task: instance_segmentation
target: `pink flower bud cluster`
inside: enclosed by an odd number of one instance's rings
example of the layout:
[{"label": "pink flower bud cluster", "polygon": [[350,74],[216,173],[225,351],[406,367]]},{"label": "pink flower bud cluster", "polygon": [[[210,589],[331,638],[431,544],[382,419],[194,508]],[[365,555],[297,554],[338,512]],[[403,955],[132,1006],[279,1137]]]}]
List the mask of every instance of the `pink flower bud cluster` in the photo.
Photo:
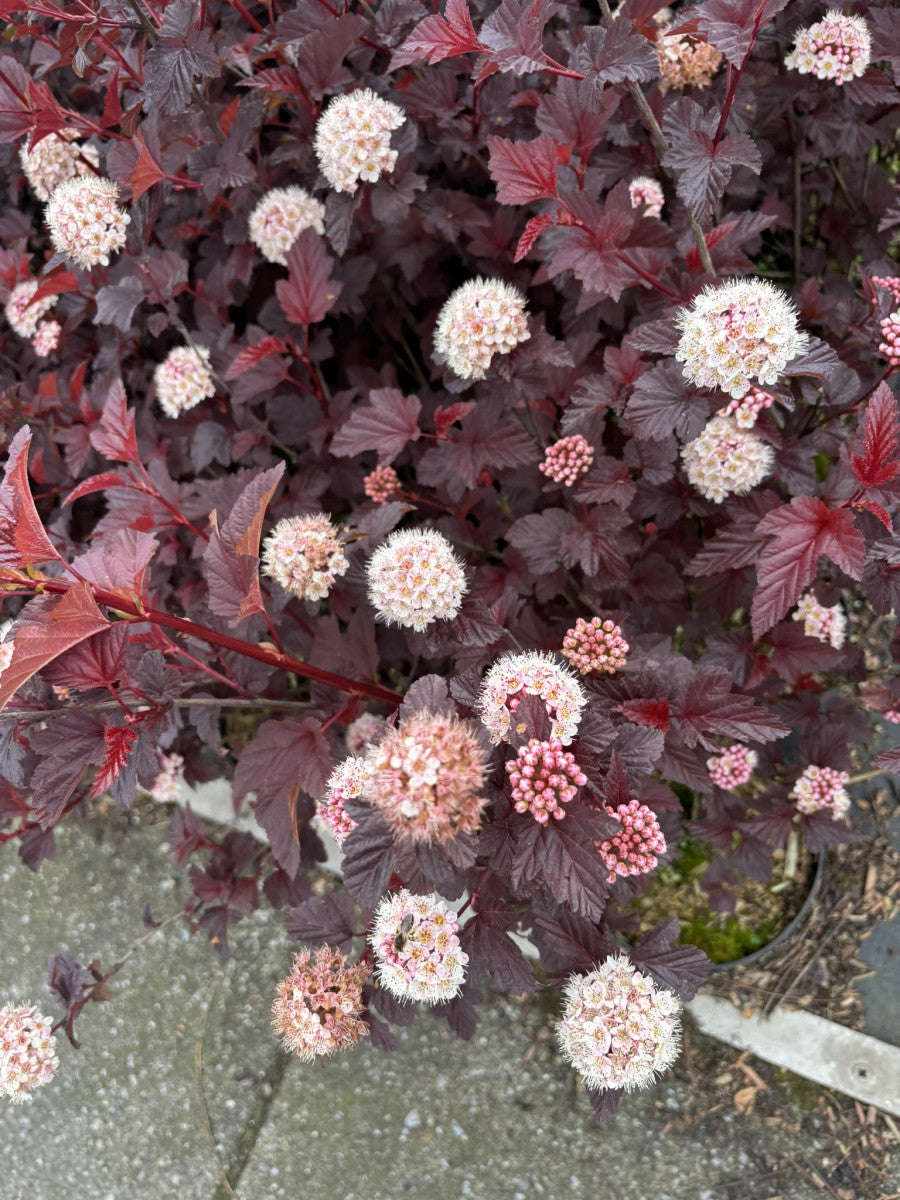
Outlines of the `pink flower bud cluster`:
[{"label": "pink flower bud cluster", "polygon": [[384,988],[399,999],[435,1004],[445,1002],[458,994],[464,981],[468,957],[461,949],[456,915],[452,908],[436,894],[417,895],[405,890],[383,897],[376,907],[370,939],[376,959],[378,980]]},{"label": "pink flower bud cluster", "polygon": [[733,399],[723,408],[718,411],[717,415],[723,417],[732,417],[738,426],[743,429],[749,429],[754,426],[760,412],[772,406],[777,399],[774,395],[751,385],[746,395],[741,399]]},{"label": "pink flower bud cluster", "polygon": [[36,355],[40,357],[47,357],[58,348],[61,332],[61,325],[55,320],[46,320],[40,322],[32,340],[32,344]]},{"label": "pink flower bud cluster", "polygon": [[871,57],[871,37],[867,23],[860,17],[830,9],[823,20],[796,32],[793,50],[785,59],[785,66],[802,74],[811,73],[821,80],[832,80],[838,85],[863,75]]},{"label": "pink flower bud cluster", "polygon": [[326,1056],[350,1047],[369,1034],[368,1026],[361,1016],[363,1010],[362,989],[372,970],[362,962],[348,967],[346,956],[323,944],[316,951],[305,950],[295,956],[291,972],[277,984],[276,997],[271,1009],[273,1030],[282,1037],[285,1050],[292,1052],[303,1062],[310,1062],[319,1056]]},{"label": "pink flower bud cluster", "polygon": [[351,755],[358,755],[363,753],[372,742],[375,736],[384,724],[383,719],[369,712],[364,712],[362,715],[348,725],[344,737],[345,744]]},{"label": "pink flower bud cluster", "polygon": [[571,486],[588,470],[594,459],[594,450],[582,435],[574,435],[561,439],[546,449],[544,459],[538,469],[551,479],[560,484]]},{"label": "pink flower bud cluster", "polygon": [[17,284],[12,290],[4,309],[5,316],[11,328],[22,338],[32,338],[36,335],[39,319],[55,304],[56,296],[45,296],[32,305],[31,301],[40,286],[40,281],[36,279],[27,279]]},{"label": "pink flower bud cluster", "polygon": [[663,33],[658,39],[656,45],[658,64],[661,78],[665,87],[678,90],[690,86],[701,88],[708,86],[722,62],[722,55],[712,46],[689,36],[667,35]]},{"label": "pink flower bud cluster", "polygon": [[396,162],[397,152],[390,149],[390,134],[405,122],[406,118],[400,106],[381,99],[372,89],[361,89],[334,98],[319,119],[315,132],[314,147],[320,170],[332,188],[339,192],[356,193],[359,181],[376,182],[382,173],[391,173]]},{"label": "pink flower bud cluster", "polygon": [[745,494],[771,473],[774,465],[774,453],[771,447],[750,431],[740,429],[732,418],[716,416],[709,421],[701,435],[682,449],[682,460],[689,482],[707,499],[720,503],[730,494]]},{"label": "pink flower bud cluster", "polygon": [[724,749],[718,754],[708,758],[706,764],[710,779],[717,786],[725,790],[732,790],[748,782],[758,762],[758,754],[738,742]]},{"label": "pink flower bud cluster", "polygon": [[557,1035],[564,1055],[581,1075],[589,1089],[633,1089],[650,1086],[658,1073],[670,1067],[678,1056],[680,1036],[680,1003],[675,994],[654,984],[651,978],[635,969],[625,954],[609,957],[588,974],[570,978],[564,990],[565,1001],[562,1017],[557,1026]]},{"label": "pink flower bud cluster", "polygon": [[555,738],[545,742],[533,738],[518,749],[516,761],[507,761],[505,768],[509,774],[515,810],[520,813],[530,812],[538,823],[547,824],[550,816],[557,820],[564,819],[565,811],[561,806],[570,803],[576,796],[579,788],[587,784],[587,778],[575,762],[572,753],[563,751],[561,742]]},{"label": "pink flower bud cluster", "polygon": [[422,632],[437,619],[451,619],[457,615],[468,588],[462,563],[454,555],[451,544],[441,533],[425,528],[393,532],[373,554],[367,565],[368,597],[380,620],[390,625],[396,624]]},{"label": "pink flower bud cluster", "polygon": [[304,189],[296,187],[272,189],[265,194],[253,210],[249,220],[249,236],[267,261],[284,265],[287,261],[287,254],[300,234],[311,227],[319,236],[324,234],[325,207]]},{"label": "pink flower bud cluster", "polygon": [[461,833],[470,833],[478,829],[486,800],[481,794],[486,770],[486,751],[471,725],[454,717],[419,710],[392,727],[377,746],[370,746],[366,754],[362,794],[364,800],[376,807],[397,838],[414,842],[432,843],[449,841]]},{"label": "pink flower bud cluster", "polygon": [[644,176],[639,176],[632,180],[629,186],[629,196],[632,209],[644,206],[644,217],[660,219],[664,200],[664,195],[661,185],[654,179]]},{"label": "pink flower bud cluster", "polygon": [[379,465],[365,477],[363,483],[365,494],[378,505],[386,503],[401,490],[399,479],[394,468],[387,465]]},{"label": "pink flower bud cluster", "polygon": [[20,150],[20,163],[27,180],[39,200],[46,202],[59,185],[68,179],[91,174],[91,167],[99,168],[99,153],[91,144],[75,142],[76,132],[64,130],[44,137],[33,146],[30,139]]},{"label": "pink flower bud cluster", "polygon": [[344,574],[349,568],[349,563],[343,551],[340,531],[325,514],[309,513],[281,519],[263,542],[263,573],[274,580],[286,591],[299,599],[318,602],[327,596],[337,577]]},{"label": "pink flower bud cluster", "polygon": [[630,647],[624,638],[622,629],[612,621],[595,616],[589,622],[579,617],[574,627],[564,634],[561,653],[580,674],[602,673],[611,674],[624,668]]},{"label": "pink flower bud cluster", "polygon": [[184,412],[194,407],[215,394],[215,386],[209,368],[210,351],[205,347],[180,346],[170,351],[165,360],[155,368],[154,381],[160,406],[169,417],[177,418]]},{"label": "pink flower bud cluster", "polygon": [[161,769],[151,782],[149,793],[152,799],[160,803],[176,802],[179,792],[180,771],[184,764],[183,757],[176,753],[170,755],[160,754]]},{"label": "pink flower bud cluster", "polygon": [[[495,745],[507,739],[515,712],[523,695],[535,695],[543,701],[551,722],[551,737],[559,739],[562,745],[569,745],[575,736],[587,698],[578,681],[550,655],[538,652],[502,655],[490,668],[484,678],[477,703],[481,720]],[[525,733],[525,726],[516,726],[517,732]]]},{"label": "pink flower bud cluster", "polygon": [[889,291],[895,302],[900,303],[900,276],[878,277],[873,276],[871,282]]},{"label": "pink flower bud cluster", "polygon": [[55,249],[83,267],[88,268],[98,265],[108,266],[110,255],[124,248],[129,217],[118,205],[118,186],[109,180],[90,175],[67,179],[55,189],[46,207],[45,216]]},{"label": "pink flower bud cluster", "polygon": [[846,641],[847,619],[840,605],[824,606],[819,603],[812,592],[807,592],[799,601],[792,619],[804,622],[804,634],[830,644],[835,649],[841,649]]},{"label": "pink flower bud cluster", "polygon": [[900,709],[893,709],[886,711],[883,715],[884,719],[895,724],[900,724]]},{"label": "pink flower bud cluster", "polygon": [[849,773],[811,764],[803,772],[792,789],[789,798],[794,799],[799,812],[808,815],[831,807],[833,819],[838,820],[846,814],[850,806],[850,798],[844,787],[849,781]]},{"label": "pink flower bud cluster", "polygon": [[878,348],[880,353],[885,357],[892,368],[900,367],[900,308],[898,310],[890,314],[880,322],[880,328],[882,340]]},{"label": "pink flower bud cluster", "polygon": [[316,815],[329,829],[338,845],[341,846],[350,832],[357,827],[357,823],[345,811],[344,804],[346,799],[355,799],[361,796],[366,777],[366,761],[358,755],[351,755],[333,770],[326,783],[326,794],[317,802]]},{"label": "pink flower bud cluster", "polygon": [[674,358],[682,363],[684,376],[697,387],[722,389],[736,399],[741,399],[748,391],[754,377],[764,384],[774,384],[789,362],[806,348],[809,338],[798,329],[797,311],[787,296],[767,280],[733,279],[717,285],[711,285],[692,300],[691,307],[678,310],[677,324],[683,332]]},{"label": "pink flower bud cluster", "polygon": [[464,379],[484,379],[494,354],[508,354],[516,345],[530,338],[525,312],[525,297],[518,289],[497,279],[483,279],[479,277],[457,288],[445,303],[439,314],[434,337],[434,345],[440,361],[445,361],[455,375]]},{"label": "pink flower bud cluster", "polygon": [[58,1068],[58,1059],[55,1053],[56,1038],[51,1034],[52,1022],[34,1006],[25,1005],[17,1007],[7,1006],[0,1009],[0,1095],[7,1095],[15,1105],[30,1098],[31,1090],[49,1082]]},{"label": "pink flower bud cluster", "polygon": [[608,839],[598,843],[599,854],[610,873],[606,882],[612,883],[620,876],[630,876],[648,873],[658,866],[657,855],[665,853],[667,848],[656,814],[648,807],[634,799],[628,803],[614,807],[606,806],[606,813],[620,822],[621,828]]}]

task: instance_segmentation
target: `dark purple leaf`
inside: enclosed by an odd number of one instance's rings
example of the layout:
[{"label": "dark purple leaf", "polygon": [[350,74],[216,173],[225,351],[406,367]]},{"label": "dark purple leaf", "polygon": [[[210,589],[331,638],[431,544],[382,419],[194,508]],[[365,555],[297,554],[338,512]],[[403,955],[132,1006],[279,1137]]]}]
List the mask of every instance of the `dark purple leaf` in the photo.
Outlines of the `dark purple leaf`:
[{"label": "dark purple leaf", "polygon": [[312,230],[307,229],[297,238],[287,256],[289,279],[276,282],[276,293],[285,316],[289,321],[306,326],[322,321],[341,292],[342,284],[331,278],[332,260],[325,250],[324,243]]},{"label": "dark purple leaf", "polygon": [[290,938],[313,945],[324,942],[338,949],[345,954],[350,954],[357,924],[355,906],[348,895],[339,892],[325,897],[313,896],[291,910],[284,922],[284,927]]},{"label": "dark purple leaf", "polygon": [[208,604],[212,612],[225,619],[233,626],[253,614],[265,610],[259,583],[259,544],[266,510],[284,471],[284,463],[257,474],[243,490],[220,530],[214,511],[211,515],[212,531],[203,557],[205,574],[209,590]]},{"label": "dark purple leaf", "polygon": [[517,914],[510,908],[490,908],[479,911],[463,928],[460,935],[462,948],[470,957],[470,973],[486,969],[497,987],[506,993],[519,995],[533,991],[537,987],[532,970],[520,949],[508,934],[517,925]]},{"label": "dark purple leaf", "polygon": [[493,135],[488,139],[490,175],[497,186],[497,199],[502,204],[524,204],[536,199],[556,197],[556,174],[560,150],[568,157],[568,152],[545,134],[530,141],[515,141]]},{"label": "dark purple leaf", "polygon": [[389,463],[398,456],[408,443],[419,439],[420,433],[418,422],[421,411],[421,403],[416,396],[404,396],[397,388],[381,388],[369,391],[367,407],[354,409],[349,418],[336,432],[331,443],[331,452],[339,457],[348,457],[372,450],[378,452],[379,463]]},{"label": "dark purple leaf", "polygon": [[679,925],[676,918],[671,918],[644,936],[638,946],[629,951],[629,957],[636,967],[646,970],[654,979],[657,984],[674,992],[682,1000],[686,1002],[692,999],[709,974],[711,964],[705,953],[692,945],[673,945],[679,933]]}]

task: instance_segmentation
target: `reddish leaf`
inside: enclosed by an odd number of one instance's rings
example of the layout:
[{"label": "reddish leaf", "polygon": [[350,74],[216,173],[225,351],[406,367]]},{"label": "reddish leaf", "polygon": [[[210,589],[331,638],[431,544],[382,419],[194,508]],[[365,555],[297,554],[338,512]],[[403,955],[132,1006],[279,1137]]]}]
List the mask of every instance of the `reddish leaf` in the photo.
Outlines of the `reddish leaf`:
[{"label": "reddish leaf", "polygon": [[543,883],[558,903],[567,905],[575,912],[595,922],[602,917],[609,891],[600,861],[596,843],[616,831],[618,823],[604,813],[580,804],[573,804],[567,810],[564,819],[542,826],[529,817],[521,822],[511,873],[511,884],[516,891],[530,890],[535,883]]},{"label": "reddish leaf", "polygon": [[498,988],[509,994],[520,995],[535,990],[536,985],[532,969],[519,948],[509,935],[509,931],[517,925],[517,915],[512,909],[502,908],[480,910],[465,926],[461,932],[460,939],[463,950],[467,953],[475,971],[486,970]]},{"label": "reddish leaf", "polygon": [[166,172],[154,159],[140,133],[135,138],[139,147],[139,152],[137,160],[130,174],[129,181],[132,191],[132,200],[136,201],[143,194],[166,177]]},{"label": "reddish leaf", "polygon": [[474,403],[458,401],[446,407],[439,407],[435,410],[434,417],[435,428],[438,438],[444,438],[452,425],[459,421],[475,408]]},{"label": "reddish leaf", "polygon": [[118,487],[133,487],[133,482],[117,472],[104,472],[84,480],[76,486],[63,502],[65,506],[84,496],[111,488]]},{"label": "reddish leaf", "polygon": [[[885,382],[881,382],[868,402],[859,433],[862,443],[862,453],[851,453],[851,463],[853,471],[861,485],[866,488],[878,488],[892,480],[900,473],[900,459],[896,453],[900,442],[900,421],[898,421],[897,402],[891,390]],[[876,513],[890,531],[892,527],[889,517],[886,521],[882,511]]]},{"label": "reddish leaf", "polygon": [[778,503],[777,497],[770,491],[753,493],[745,499],[736,501],[733,512],[734,520],[726,529],[720,530],[707,541],[704,549],[696,555],[687,568],[687,573],[694,576],[704,576],[732,569],[740,569],[756,562],[767,535],[759,529],[759,520]]},{"label": "reddish leaf", "polygon": [[209,589],[208,603],[211,610],[234,625],[256,612],[264,611],[258,575],[259,565],[259,545],[265,511],[284,471],[284,463],[260,473],[245,487],[220,531],[217,525],[215,510],[211,515],[212,531],[204,556],[204,569]]},{"label": "reddish leaf", "polygon": [[72,567],[90,582],[109,590],[122,589],[127,595],[143,593],[146,568],[158,547],[158,542],[152,533],[137,531],[131,528],[120,528],[107,535],[89,550],[73,559]]},{"label": "reddish leaf", "polygon": [[142,462],[138,449],[135,433],[135,413],[127,408],[127,398],[122,380],[117,378],[113,381],[106,399],[98,426],[93,427],[90,432],[90,440],[95,449],[110,460],[138,464]]},{"label": "reddish leaf", "polygon": [[560,160],[558,151],[562,149],[553,139],[543,135],[528,142],[515,142],[499,136],[489,136],[488,141],[490,174],[497,187],[497,199],[502,204],[524,204],[540,198],[552,198],[556,196],[556,171]]},{"label": "reddish leaf", "polygon": [[104,731],[105,754],[96,775],[90,795],[91,800],[97,798],[111,786],[119,775],[127,762],[138,736],[138,731],[129,725],[117,726],[106,724]]},{"label": "reddish leaf", "polygon": [[665,699],[649,699],[641,699],[629,700],[620,705],[620,710],[628,719],[636,724],[658,729],[665,733],[670,729],[670,708],[669,701]]},{"label": "reddish leaf", "polygon": [[556,10],[552,0],[501,0],[500,4],[482,26],[480,35],[483,49],[487,47],[492,52],[489,61],[490,68],[519,75],[543,68],[546,60],[542,46],[544,27]]},{"label": "reddish leaf", "polygon": [[228,368],[224,376],[225,381],[236,379],[265,358],[287,352],[287,347],[281,339],[273,336],[267,336],[254,345],[241,349]]},{"label": "reddish leaf", "polygon": [[824,555],[854,579],[861,579],[865,553],[865,542],[847,509],[831,509],[820,499],[808,496],[797,496],[789,503],[767,514],[757,527],[760,532],[771,536],[771,540],[761,553],[757,569],[758,581],[751,608],[753,636],[759,638],[786,614],[815,576],[819,557]]},{"label": "reddish leaf", "polygon": [[389,67],[390,71],[423,59],[432,65],[449,57],[484,50],[476,35],[465,0],[448,0],[443,16],[437,14],[427,17],[416,26],[394,53]]},{"label": "reddish leaf", "polygon": [[59,270],[43,278],[29,302],[29,307],[37,303],[46,297],[50,297],[79,291],[80,285],[76,277],[66,270]]},{"label": "reddish leaf", "polygon": [[62,653],[44,669],[43,677],[49,684],[67,687],[76,691],[87,691],[97,688],[112,688],[122,677],[125,671],[128,643],[129,625],[123,622],[117,622],[108,628],[84,640],[71,649]]},{"label": "reddish leaf", "polygon": [[699,744],[713,752],[718,746],[706,735],[719,736],[745,741],[768,742],[785,736],[789,731],[788,727],[768,710],[756,705],[752,698],[732,691],[733,676],[727,671],[717,667],[701,667],[695,669],[689,682],[680,692],[673,706],[684,744],[692,749]]},{"label": "reddish leaf", "polygon": [[733,67],[742,68],[751,50],[755,37],[760,29],[786,7],[788,0],[706,0],[706,2],[686,10],[690,18],[676,26],[674,33],[699,33],[712,45],[721,52]]},{"label": "reddish leaf", "polygon": [[687,97],[681,97],[676,103],[668,107],[663,122],[663,130],[669,142],[669,149],[662,161],[663,165],[679,172],[677,187],[679,196],[698,218],[704,218],[722,197],[736,166],[747,166],[758,174],[762,165],[762,159],[754,143],[747,134],[735,133],[714,141],[719,117],[715,111],[707,112]]},{"label": "reddish leaf", "polygon": [[582,43],[574,48],[570,61],[571,67],[583,73],[585,77],[579,86],[578,92],[589,108],[596,112],[604,103],[603,91],[607,84],[617,84],[629,81],[647,81],[657,78],[659,71],[656,56],[646,38],[636,32],[630,20],[616,20],[611,26],[587,26],[580,31]]},{"label": "reddish leaf", "polygon": [[340,457],[354,456],[369,450],[377,451],[380,463],[387,463],[397,457],[408,442],[418,440],[420,433],[418,421],[422,405],[416,396],[405,397],[397,388],[381,388],[370,391],[368,406],[353,411],[349,419],[336,431],[331,444],[332,453]]},{"label": "reddish leaf", "polygon": [[0,486],[0,565],[17,569],[51,561],[60,561],[60,556],[50,541],[35,508],[27,473],[28,451],[32,435],[29,426],[23,426],[10,443],[4,478]]},{"label": "reddish leaf", "polygon": [[344,286],[330,276],[333,261],[326,252],[323,240],[310,230],[305,230],[295,242],[287,256],[289,280],[279,280],[276,285],[276,292],[283,311],[288,320],[301,325],[308,325],[321,321],[333,305]]},{"label": "reddish leaf", "polygon": [[60,597],[40,597],[27,605],[20,618],[12,640],[13,652],[11,662],[0,674],[0,710],[4,709],[22,684],[65,651],[109,626],[96,604],[87,583],[76,583]]},{"label": "reddish leaf", "polygon": [[289,66],[283,66],[264,69],[256,72],[251,79],[240,79],[238,86],[288,94],[299,96],[303,94],[303,89],[298,75],[295,69]]},{"label": "reddish leaf", "polygon": [[664,361],[645,372],[637,381],[624,413],[625,422],[637,438],[661,441],[674,433],[683,442],[690,441],[699,435],[709,418],[709,405],[686,380],[680,365],[672,361]]},{"label": "reddish leaf", "polygon": [[514,262],[518,262],[528,254],[537,238],[546,230],[555,224],[555,218],[547,214],[543,214],[536,217],[530,218],[518,242],[514,256]]}]

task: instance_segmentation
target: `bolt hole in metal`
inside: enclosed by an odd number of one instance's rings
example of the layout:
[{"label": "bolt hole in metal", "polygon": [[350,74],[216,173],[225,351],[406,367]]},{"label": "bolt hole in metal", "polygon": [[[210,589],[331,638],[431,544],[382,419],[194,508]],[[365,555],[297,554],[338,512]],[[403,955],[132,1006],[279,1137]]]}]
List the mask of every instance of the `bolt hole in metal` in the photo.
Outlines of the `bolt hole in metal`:
[{"label": "bolt hole in metal", "polygon": [[869,1081],[874,1074],[871,1065],[863,1062],[857,1062],[852,1065],[850,1069],[852,1077],[861,1081]]}]

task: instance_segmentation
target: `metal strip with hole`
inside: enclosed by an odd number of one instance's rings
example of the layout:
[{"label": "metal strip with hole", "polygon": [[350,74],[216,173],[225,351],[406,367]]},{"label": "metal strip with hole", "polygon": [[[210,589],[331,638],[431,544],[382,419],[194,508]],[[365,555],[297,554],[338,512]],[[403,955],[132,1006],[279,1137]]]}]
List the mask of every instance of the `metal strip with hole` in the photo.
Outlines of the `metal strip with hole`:
[{"label": "metal strip with hole", "polygon": [[807,1012],[778,1009],[767,1017],[752,1013],[746,1016],[729,1001],[709,995],[699,995],[686,1006],[697,1021],[701,1031],[743,1050],[748,1050],[769,1062],[894,1115],[900,1116],[900,1049],[868,1035],[851,1030]]}]

